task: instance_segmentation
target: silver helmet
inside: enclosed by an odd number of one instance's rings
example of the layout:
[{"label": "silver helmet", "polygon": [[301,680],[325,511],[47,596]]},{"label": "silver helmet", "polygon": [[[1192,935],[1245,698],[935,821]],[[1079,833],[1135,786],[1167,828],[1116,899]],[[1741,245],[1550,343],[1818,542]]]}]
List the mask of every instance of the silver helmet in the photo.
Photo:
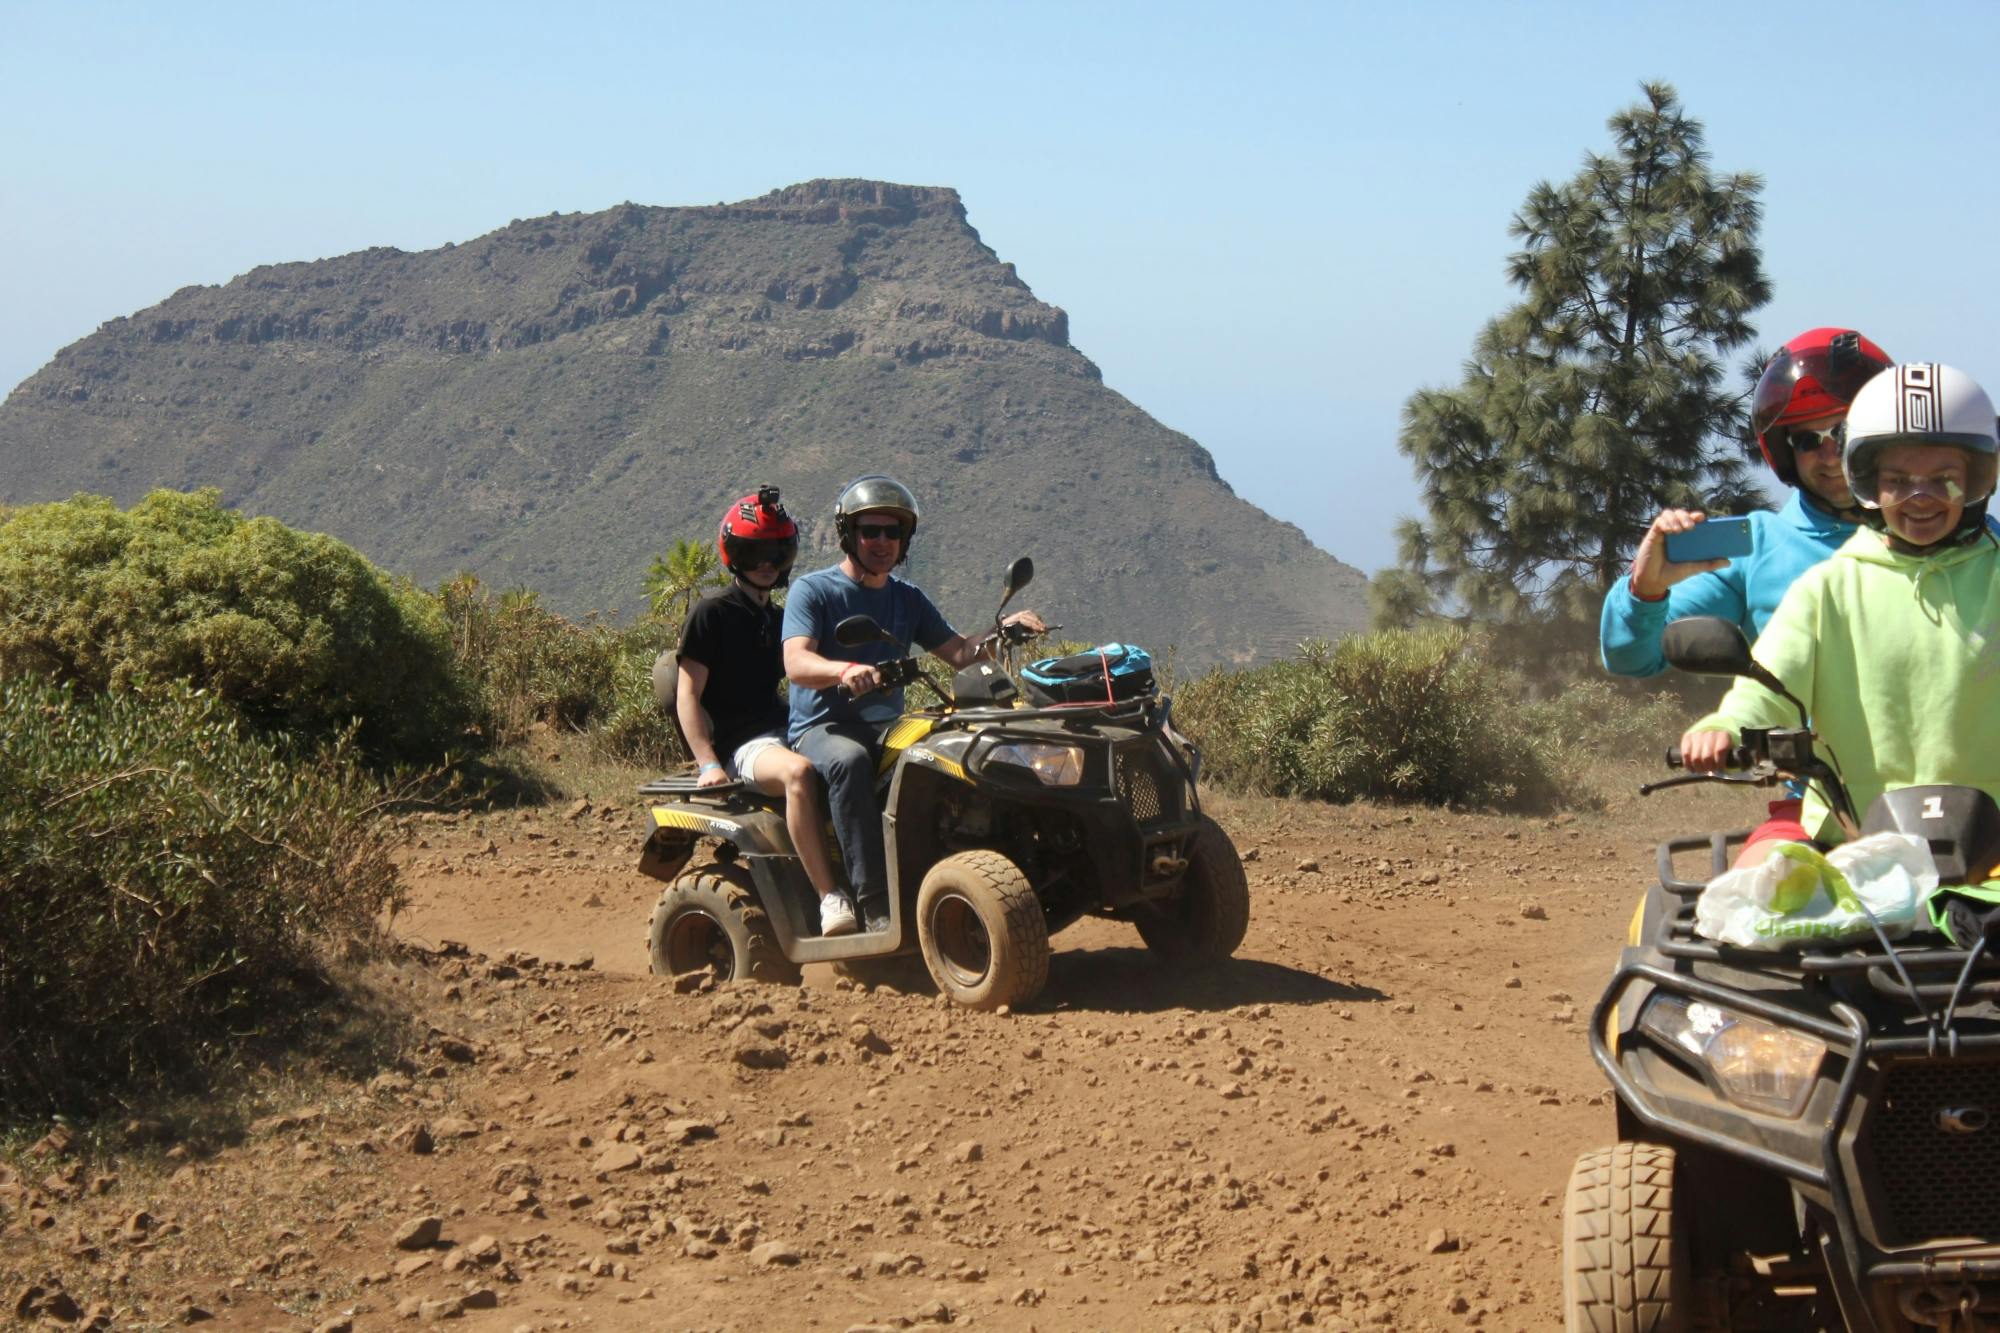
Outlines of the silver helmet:
[{"label": "silver helmet", "polygon": [[854,480],[842,491],[834,506],[836,534],[843,553],[851,557],[856,554],[855,519],[865,513],[889,514],[896,517],[903,527],[898,563],[907,559],[910,541],[918,525],[920,511],[916,498],[909,488],[892,478],[882,475],[867,475]]}]

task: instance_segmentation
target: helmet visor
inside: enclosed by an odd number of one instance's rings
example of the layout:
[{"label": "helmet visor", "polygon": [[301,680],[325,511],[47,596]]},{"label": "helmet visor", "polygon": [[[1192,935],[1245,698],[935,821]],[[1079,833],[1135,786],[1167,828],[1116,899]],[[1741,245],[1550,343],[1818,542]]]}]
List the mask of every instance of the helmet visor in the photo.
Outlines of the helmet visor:
[{"label": "helmet visor", "polygon": [[731,537],[726,545],[731,567],[738,570],[753,570],[765,565],[773,565],[783,572],[796,560],[797,538],[769,539],[748,539]]},{"label": "helmet visor", "polygon": [[1948,472],[1934,475],[1916,475],[1899,468],[1883,468],[1883,455],[1889,445],[1897,443],[1931,444],[1936,441],[1912,437],[1906,441],[1893,438],[1871,441],[1849,453],[1846,464],[1852,493],[1860,504],[1869,510],[1906,502],[1922,494],[1942,503],[1974,504],[1992,496],[1996,480],[1996,457],[1980,449],[1961,449],[1964,459],[1963,477]]},{"label": "helmet visor", "polygon": [[1857,344],[1838,338],[1829,345],[1800,353],[1784,347],[1770,362],[1758,381],[1751,404],[1751,421],[1754,434],[1761,437],[1786,416],[1801,386],[1809,382],[1818,389],[1816,416],[1843,409],[1867,381],[1886,367]]}]

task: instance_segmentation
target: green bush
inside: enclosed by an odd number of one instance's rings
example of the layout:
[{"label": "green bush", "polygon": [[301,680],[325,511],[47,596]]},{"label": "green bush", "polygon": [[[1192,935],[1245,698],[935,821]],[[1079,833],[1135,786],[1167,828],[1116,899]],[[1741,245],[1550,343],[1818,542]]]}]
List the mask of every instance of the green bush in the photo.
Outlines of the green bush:
[{"label": "green bush", "polygon": [[1308,643],[1295,658],[1238,672],[1215,671],[1178,687],[1174,721],[1202,747],[1207,775],[1224,787],[1264,794],[1340,801],[1367,798],[1488,806],[1535,806],[1560,802],[1572,794],[1557,741],[1522,721],[1517,681],[1482,658],[1479,638],[1453,626],[1410,631],[1390,630]]},{"label": "green bush", "polygon": [[458,742],[469,719],[464,692],[452,672],[444,621],[434,600],[408,584],[390,579],[351,548],[327,536],[298,532],[268,518],[249,519],[223,507],[215,490],[186,493],[160,490],[125,512],[92,495],[20,509],[0,525],[0,672],[42,674],[92,692],[119,690],[139,680],[185,680],[212,691],[261,728],[311,739],[330,739],[358,719],[358,744],[376,762],[435,759]]},{"label": "green bush", "polygon": [[536,722],[567,730],[583,730],[602,718],[614,692],[621,654],[621,637],[616,629],[591,617],[578,623],[544,607],[535,591],[515,589],[496,595],[471,574],[461,574],[442,586],[437,597],[449,631],[455,669],[475,698],[480,728],[495,745],[517,744]]},{"label": "green bush", "polygon": [[654,700],[651,669],[659,653],[677,645],[678,633],[664,622],[648,616],[624,634],[609,704],[596,737],[597,747],[610,758],[654,769],[664,769],[691,759],[671,718]]},{"label": "green bush", "polygon": [[1709,709],[1670,688],[1646,694],[1632,682],[1616,680],[1600,675],[1567,682],[1557,694],[1525,703],[1520,713],[1524,726],[1550,739],[1561,753],[1604,758],[1630,758],[1656,762],[1666,746],[1676,740],[1688,724]]},{"label": "green bush", "polygon": [[536,593],[518,589],[495,595],[472,574],[461,574],[444,584],[437,595],[449,630],[456,667],[477,701],[480,729],[499,747],[518,745],[536,724],[589,735],[594,746],[611,759],[660,768],[688,758],[669,717],[654,702],[650,673],[657,654],[677,645],[679,623],[648,614],[622,632],[593,616],[575,622],[542,606]]},{"label": "green bush", "polygon": [[301,753],[249,730],[218,698],[173,682],[93,697],[45,680],[20,677],[0,682],[0,1016],[0,1111],[78,1110],[141,1084],[170,1082],[270,1026],[315,990],[324,947],[371,934],[379,912],[401,904],[392,851],[398,832],[381,814],[386,792],[345,736],[316,752]]}]

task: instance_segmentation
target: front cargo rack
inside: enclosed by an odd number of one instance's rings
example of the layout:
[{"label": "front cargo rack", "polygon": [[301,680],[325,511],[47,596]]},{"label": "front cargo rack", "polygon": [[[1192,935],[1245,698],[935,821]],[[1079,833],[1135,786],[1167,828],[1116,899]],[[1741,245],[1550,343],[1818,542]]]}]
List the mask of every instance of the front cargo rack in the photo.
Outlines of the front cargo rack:
[{"label": "front cargo rack", "polygon": [[[1943,1009],[1949,1030],[1951,1013],[1979,1003],[2000,1002],[2000,952],[1959,949],[1938,932],[1922,929],[1904,946],[1890,948],[1873,936],[1825,947],[1767,951],[1746,949],[1706,939],[1695,932],[1695,902],[1708,880],[1681,879],[1675,872],[1676,857],[1707,852],[1710,878],[1727,870],[1731,852],[1745,842],[1747,832],[1717,833],[1666,840],[1657,849],[1657,866],[1668,909],[1661,912],[1650,943],[1662,957],[1694,963],[1711,963],[1778,977],[1790,977],[1808,985],[1826,985],[1839,978],[1859,977],[1880,997],[1916,1009],[1933,1021]],[[1925,1054],[1937,1051],[1936,1033],[1920,1036],[1875,1038],[1869,1045],[1878,1053]],[[2000,1033],[1946,1032],[1950,1049],[2000,1048]]]}]

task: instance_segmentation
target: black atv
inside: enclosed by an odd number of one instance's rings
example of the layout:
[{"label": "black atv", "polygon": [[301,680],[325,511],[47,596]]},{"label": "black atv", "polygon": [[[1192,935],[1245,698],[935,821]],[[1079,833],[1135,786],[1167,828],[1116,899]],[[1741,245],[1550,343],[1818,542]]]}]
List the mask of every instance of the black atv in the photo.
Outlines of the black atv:
[{"label": "black atv", "polygon": [[[1615,974],[1592,1016],[1590,1048],[1616,1091],[1617,1145],[1581,1155],[1570,1178],[1564,1216],[1565,1328],[1579,1330],[2000,1330],[2000,918],[1954,895],[1946,932],[1920,929],[1898,945],[1876,924],[1873,938],[1776,953],[1741,950],[1695,934],[1695,900],[1746,834],[1671,839],[1658,849],[1658,882],[1647,892]],[[1983,882],[2000,859],[2000,808],[1978,789],[1931,785],[1888,792],[1858,820],[1834,764],[1820,754],[1802,707],[1798,729],[1747,730],[1726,774],[1676,776],[1641,791],[1703,780],[1769,785],[1794,777],[1818,785],[1849,834],[1900,831],[1927,837],[1943,884]],[[1729,622],[1704,617],[1668,626],[1665,654],[1676,667],[1702,674],[1751,677],[1784,695]],[[1676,865],[1697,859],[1701,873],[1683,879]]]},{"label": "black atv", "polygon": [[[1153,951],[1182,966],[1221,960],[1234,952],[1248,927],[1248,883],[1231,839],[1199,808],[1199,752],[1170,725],[1171,700],[1149,692],[1057,706],[1027,707],[1011,674],[993,662],[977,662],[958,671],[948,691],[938,688],[910,656],[878,667],[885,684],[930,686],[939,706],[905,713],[884,735],[879,784],[891,900],[888,930],[831,938],[817,935],[817,898],[786,830],[781,800],[736,783],[701,788],[692,777],[645,783],[653,827],[641,857],[641,872],[668,882],[649,923],[652,971],[670,977],[708,969],[721,978],[796,982],[803,963],[885,959],[919,953],[936,986],[955,1001],[981,1010],[1026,1004],[1046,983],[1051,935],[1090,914],[1130,921]],[[853,617],[835,629],[842,645],[892,640],[867,617]],[[1009,569],[1000,607],[1033,577],[1025,556]],[[666,661],[655,670],[656,694],[675,673]],[[995,612],[995,632],[1003,641],[1017,637]]]}]

